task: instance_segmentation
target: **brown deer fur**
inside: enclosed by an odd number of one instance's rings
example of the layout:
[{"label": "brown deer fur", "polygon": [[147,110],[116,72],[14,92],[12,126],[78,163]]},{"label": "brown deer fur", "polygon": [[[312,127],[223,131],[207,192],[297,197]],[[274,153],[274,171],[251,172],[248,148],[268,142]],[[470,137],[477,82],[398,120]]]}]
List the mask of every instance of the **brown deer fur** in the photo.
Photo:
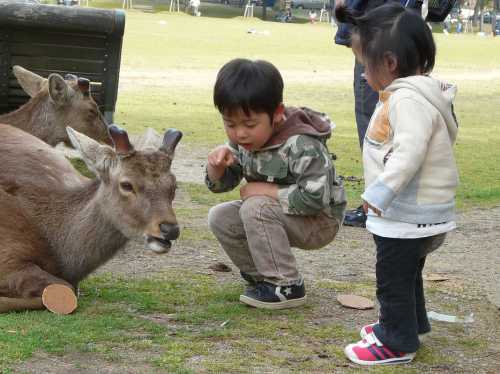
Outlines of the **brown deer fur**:
[{"label": "brown deer fur", "polygon": [[66,130],[68,126],[100,142],[111,144],[107,125],[96,104],[87,90],[83,90],[79,87],[77,78],[73,76],[66,81],[59,74],[52,74],[46,79],[18,66],[13,66],[13,72],[21,86],[31,97],[29,101],[17,110],[0,116],[0,123],[9,124],[25,131],[54,146],[60,142],[70,144]]},{"label": "brown deer fur", "polygon": [[79,281],[108,260],[133,236],[144,235],[157,246],[170,247],[170,240],[175,240],[179,234],[176,218],[172,206],[177,181],[170,171],[174,149],[182,134],[177,131],[168,130],[161,148],[134,150],[125,132],[111,136],[117,140],[115,150],[69,128],[68,133],[74,146],[81,154],[88,167],[96,173],[97,178],[93,180],[81,176],[62,155],[47,144],[27,133],[11,126],[0,124],[0,313],[15,310],[43,308],[40,294],[49,284],[60,283],[76,288]]}]

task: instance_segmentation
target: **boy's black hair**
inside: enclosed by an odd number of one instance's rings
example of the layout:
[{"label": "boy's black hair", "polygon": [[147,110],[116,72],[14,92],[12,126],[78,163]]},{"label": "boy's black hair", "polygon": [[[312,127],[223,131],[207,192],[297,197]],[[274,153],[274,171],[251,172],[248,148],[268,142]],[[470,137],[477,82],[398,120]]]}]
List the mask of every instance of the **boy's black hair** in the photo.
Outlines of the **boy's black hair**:
[{"label": "boy's black hair", "polygon": [[427,74],[431,72],[434,66],[436,49],[432,33],[427,25],[418,12],[404,7],[398,3],[392,2],[373,9],[362,15],[344,6],[336,7],[336,17],[340,22],[354,24],[353,31],[359,38],[364,62],[375,67],[381,64],[387,52],[391,52],[397,60],[398,77],[404,77],[415,75],[418,71],[422,74]]},{"label": "boy's black hair", "polygon": [[250,114],[250,110],[256,112],[264,112],[268,114],[271,119],[275,111],[283,100],[283,89],[284,85],[281,75],[275,66],[266,61],[258,60],[254,61],[238,58],[230,61],[223,66],[218,73],[214,89],[214,104],[221,114],[230,113],[241,108],[247,116]]}]

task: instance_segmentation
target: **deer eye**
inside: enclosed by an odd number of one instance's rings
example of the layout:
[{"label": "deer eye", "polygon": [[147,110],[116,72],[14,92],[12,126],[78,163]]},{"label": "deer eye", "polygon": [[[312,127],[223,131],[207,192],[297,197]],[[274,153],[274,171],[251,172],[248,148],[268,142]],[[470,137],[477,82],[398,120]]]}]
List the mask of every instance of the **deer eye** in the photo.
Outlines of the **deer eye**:
[{"label": "deer eye", "polygon": [[123,191],[128,192],[134,192],[134,190],[133,185],[129,182],[120,182],[120,187]]}]

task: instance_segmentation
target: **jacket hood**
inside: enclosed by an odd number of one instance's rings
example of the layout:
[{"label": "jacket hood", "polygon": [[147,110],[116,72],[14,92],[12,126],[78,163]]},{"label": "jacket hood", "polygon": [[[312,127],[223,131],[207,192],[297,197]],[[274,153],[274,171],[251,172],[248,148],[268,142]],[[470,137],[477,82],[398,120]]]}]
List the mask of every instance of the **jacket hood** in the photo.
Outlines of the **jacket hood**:
[{"label": "jacket hood", "polygon": [[331,131],[335,126],[326,114],[318,112],[308,108],[302,107],[298,108],[294,107],[286,107],[284,114],[284,121],[278,125],[273,135],[272,136],[262,149],[273,147],[280,145],[287,141],[291,137],[297,135],[307,135],[314,136],[321,139],[325,142],[331,135]]},{"label": "jacket hood", "polygon": [[428,76],[418,75],[394,80],[384,91],[392,92],[402,88],[410,89],[419,93],[440,112],[445,121],[451,139],[454,144],[458,130],[458,123],[453,108],[453,101],[456,95],[457,90],[456,86],[442,82]]}]

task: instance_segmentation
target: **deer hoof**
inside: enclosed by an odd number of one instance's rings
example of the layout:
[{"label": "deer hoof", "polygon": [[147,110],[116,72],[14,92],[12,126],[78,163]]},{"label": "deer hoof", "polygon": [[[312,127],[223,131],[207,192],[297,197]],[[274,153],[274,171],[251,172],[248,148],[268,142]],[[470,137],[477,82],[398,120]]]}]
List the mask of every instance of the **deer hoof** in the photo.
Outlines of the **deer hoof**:
[{"label": "deer hoof", "polygon": [[50,311],[54,313],[64,315],[72,313],[76,309],[77,305],[77,299],[75,294],[73,290],[69,287],[65,285],[59,284],[51,284],[45,288],[42,294],[42,301],[45,307]]}]

